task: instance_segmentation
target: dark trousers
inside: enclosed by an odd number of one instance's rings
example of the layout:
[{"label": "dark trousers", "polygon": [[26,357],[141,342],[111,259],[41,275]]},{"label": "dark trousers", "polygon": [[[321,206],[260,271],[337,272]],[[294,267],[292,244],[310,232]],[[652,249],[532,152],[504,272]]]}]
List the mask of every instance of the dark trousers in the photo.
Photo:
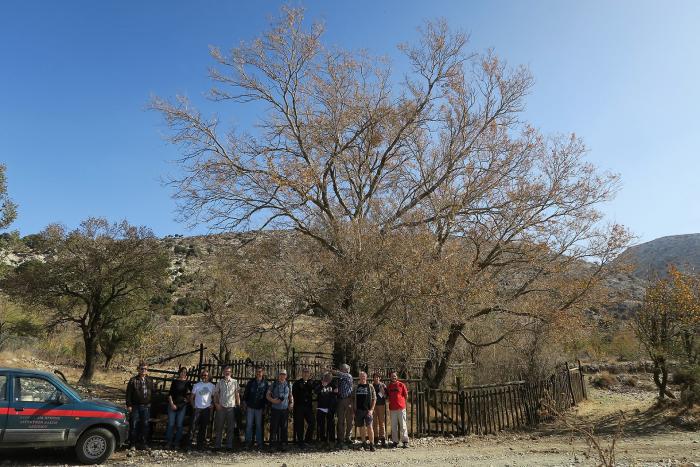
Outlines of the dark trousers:
[{"label": "dark trousers", "polygon": [[136,405],[132,407],[130,422],[129,444],[134,445],[138,443],[147,443],[148,439],[150,422],[150,405]]},{"label": "dark trousers", "polygon": [[317,421],[318,437],[320,441],[325,442],[335,442],[335,414],[332,408],[326,413],[322,412],[321,410],[317,410]]},{"label": "dark trousers", "polygon": [[[299,444],[308,443],[313,441],[314,423],[313,411],[312,406],[294,406],[294,440]],[[305,423],[306,425],[306,432],[305,429]]]},{"label": "dark trousers", "polygon": [[270,421],[271,425],[270,432],[270,444],[272,445],[276,444],[281,447],[283,443],[287,443],[288,437],[288,409],[273,409],[270,410]]},{"label": "dark trousers", "polygon": [[211,408],[201,409],[195,408],[192,415],[190,434],[191,441],[194,441],[194,436],[196,432],[196,442],[197,448],[203,448],[205,443],[207,429],[210,423],[211,412]]}]

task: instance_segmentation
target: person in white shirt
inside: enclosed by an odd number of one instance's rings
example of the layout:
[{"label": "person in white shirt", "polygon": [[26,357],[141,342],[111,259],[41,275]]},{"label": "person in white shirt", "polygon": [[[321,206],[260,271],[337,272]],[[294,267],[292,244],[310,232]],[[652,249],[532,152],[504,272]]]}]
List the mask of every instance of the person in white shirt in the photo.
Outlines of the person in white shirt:
[{"label": "person in white shirt", "polygon": [[217,383],[213,394],[216,411],[214,423],[215,427],[215,449],[220,449],[222,445],[224,426],[226,429],[226,434],[227,448],[232,450],[233,446],[235,422],[235,408],[240,405],[239,385],[237,380],[232,377],[232,367],[226,366],[223,371],[224,375]]},{"label": "person in white shirt", "polygon": [[213,383],[209,382],[209,373],[205,368],[200,375],[200,381],[193,386],[192,391],[192,401],[193,413],[190,432],[190,437],[192,441],[196,432],[196,443],[197,449],[203,449],[205,444],[207,427],[210,421],[213,398],[215,387]]}]

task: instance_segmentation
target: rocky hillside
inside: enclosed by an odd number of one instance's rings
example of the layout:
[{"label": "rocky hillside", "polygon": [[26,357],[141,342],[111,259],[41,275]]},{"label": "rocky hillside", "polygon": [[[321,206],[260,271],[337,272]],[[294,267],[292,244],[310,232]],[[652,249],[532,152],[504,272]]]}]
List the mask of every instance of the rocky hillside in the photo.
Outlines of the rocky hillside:
[{"label": "rocky hillside", "polygon": [[[623,318],[629,318],[641,301],[649,278],[664,272],[669,264],[675,264],[685,270],[694,269],[700,271],[700,234],[691,234],[665,237],[631,247],[621,255],[620,261],[631,264],[631,273],[621,273],[609,278],[607,286],[610,290],[609,303],[606,310],[616,316]],[[171,284],[168,291],[172,300],[172,312],[180,316],[198,312],[200,305],[190,297],[191,282],[195,273],[202,268],[206,269],[207,263],[220,254],[227,254],[260,235],[273,238],[283,244],[282,248],[294,248],[295,236],[292,232],[272,231],[262,234],[223,234],[187,237],[177,235],[163,237],[161,241],[171,254]],[[33,236],[12,239],[5,233],[0,240],[0,262],[13,266],[31,259],[39,259],[43,256],[33,241]]]},{"label": "rocky hillside", "polygon": [[700,271],[700,233],[694,234],[678,235],[663,237],[631,247],[622,254],[621,259],[633,265],[633,273],[636,277],[647,280],[664,274],[669,264],[673,264],[685,271]]}]

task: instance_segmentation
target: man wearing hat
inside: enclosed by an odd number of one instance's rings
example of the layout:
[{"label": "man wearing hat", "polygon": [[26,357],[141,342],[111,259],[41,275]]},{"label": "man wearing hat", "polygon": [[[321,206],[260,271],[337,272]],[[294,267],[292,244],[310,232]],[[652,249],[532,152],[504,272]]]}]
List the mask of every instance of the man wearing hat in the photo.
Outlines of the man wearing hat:
[{"label": "man wearing hat", "polygon": [[290,386],[287,380],[287,371],[283,369],[279,373],[276,381],[273,382],[268,391],[266,398],[271,403],[270,426],[270,447],[280,450],[284,450],[287,442],[288,424],[288,418],[289,410],[293,408],[293,398]]}]

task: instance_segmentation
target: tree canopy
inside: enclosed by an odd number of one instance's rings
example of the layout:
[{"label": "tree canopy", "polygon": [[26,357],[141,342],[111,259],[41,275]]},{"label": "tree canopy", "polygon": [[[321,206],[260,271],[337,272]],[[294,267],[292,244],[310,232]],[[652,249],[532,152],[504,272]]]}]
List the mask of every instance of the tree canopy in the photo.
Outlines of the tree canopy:
[{"label": "tree canopy", "polygon": [[109,333],[120,329],[121,324],[130,322],[127,318],[137,311],[148,308],[152,296],[157,293],[167,275],[169,260],[149,229],[133,226],[126,222],[110,223],[104,218],[88,218],[77,229],[69,231],[58,225],[49,226],[42,234],[50,250],[44,261],[30,261],[22,264],[0,284],[7,294],[28,303],[45,307],[51,315],[49,325],[72,323],[81,330],[85,349],[85,365],[80,379],[81,383],[89,383],[94,373],[99,342]]},{"label": "tree canopy", "polygon": [[[629,233],[619,225],[604,226],[598,206],[616,194],[617,176],[601,172],[585,161],[586,145],[575,135],[545,136],[521,116],[533,79],[526,67],[510,67],[492,52],[478,53],[467,50],[467,34],[450,30],[445,20],[425,23],[416,44],[399,46],[411,66],[401,80],[394,75],[390,61],[362,52],[323,45],[323,25],[304,23],[303,10],[287,8],[262,36],[225,52],[213,47],[211,100],[232,106],[252,105],[265,110],[239,128],[227,128],[220,118],[203,116],[186,98],[154,99],[152,107],[161,112],[172,131],[170,140],[181,148],[183,175],[172,180],[183,219],[223,230],[278,228],[295,230],[314,240],[320,249],[316,257],[327,276],[327,300],[320,304],[334,325],[336,361],[358,362],[361,344],[372,339],[383,324],[403,331],[409,322],[431,331],[423,349],[427,356],[425,378],[439,385],[457,342],[480,334],[476,321],[497,315],[511,321],[507,333],[527,320],[582,307],[610,269],[612,260],[629,242]],[[590,268],[578,268],[583,260],[593,263]]]}]

